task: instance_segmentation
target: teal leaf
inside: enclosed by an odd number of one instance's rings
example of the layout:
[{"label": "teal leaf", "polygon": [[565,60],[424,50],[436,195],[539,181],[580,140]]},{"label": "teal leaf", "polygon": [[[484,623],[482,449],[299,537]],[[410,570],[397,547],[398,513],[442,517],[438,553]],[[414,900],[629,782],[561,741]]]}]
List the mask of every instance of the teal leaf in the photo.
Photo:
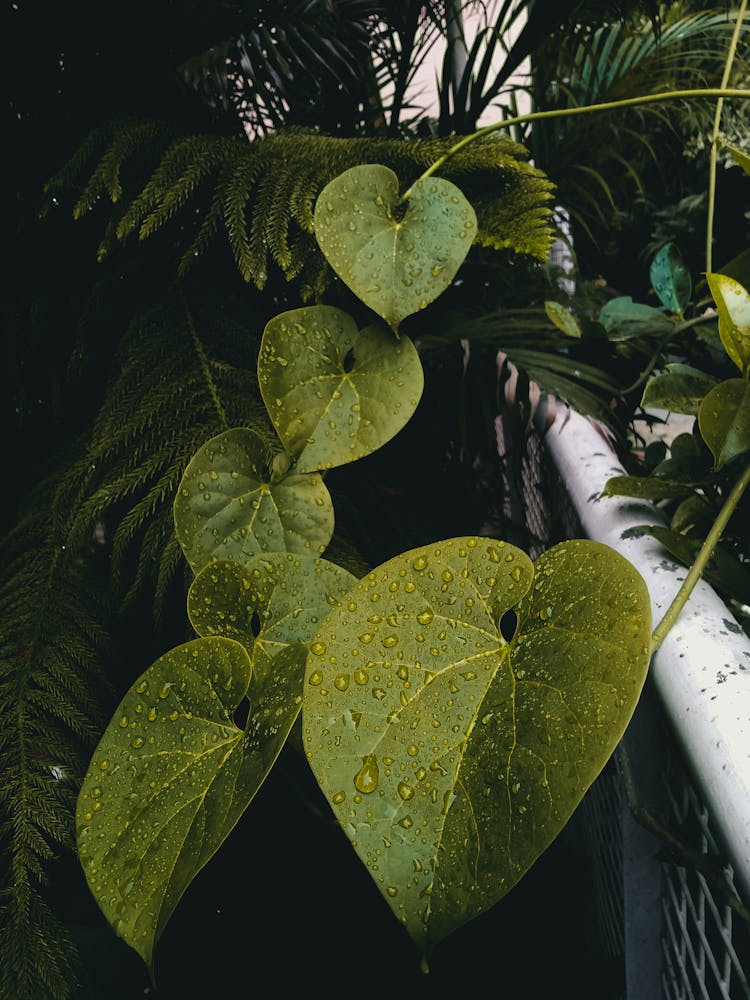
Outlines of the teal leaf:
[{"label": "teal leaf", "polygon": [[[619,741],[639,696],[650,658],[650,602],[645,584],[631,564],[608,547],[589,541],[567,542],[548,551],[533,564],[522,551],[501,542],[475,537],[457,538],[407,552],[383,564],[357,584],[345,605],[332,611],[318,632],[307,663],[302,718],[304,745],[314,773],[339,822],[390,908],[425,955],[443,938],[500,900],[519,880],[560,831]],[[507,620],[514,608],[518,625]]]},{"label": "teal leaf", "polygon": [[258,554],[243,565],[227,561],[217,561],[203,568],[192,582],[187,599],[188,616],[196,632],[202,636],[222,635],[240,642],[250,654],[254,676],[264,680],[269,675],[272,661],[286,647],[300,643],[309,645],[322,620],[333,607],[338,606],[358,580],[352,574],[327,560],[291,553]]},{"label": "teal leaf", "polygon": [[692,290],[692,282],[690,274],[676,245],[672,243],[668,243],[660,249],[653,259],[650,268],[650,279],[653,290],[665,308],[671,313],[682,313],[690,301]]},{"label": "teal leaf", "polygon": [[188,561],[196,573],[209,562],[219,559],[243,562],[260,551],[288,551],[319,556],[326,548],[332,536],[334,525],[333,504],[320,474],[299,474],[293,471],[277,478],[262,438],[247,428],[233,428],[214,437],[203,445],[187,465],[174,504],[174,518],[177,537]]},{"label": "teal leaf", "polygon": [[641,406],[667,410],[679,414],[696,415],[703,397],[718,383],[714,377],[685,364],[674,363],[666,366],[667,371],[650,379],[645,388],[641,402]]},{"label": "teal leaf", "polygon": [[746,379],[736,378],[722,382],[709,392],[701,405],[698,416],[698,422],[701,435],[713,454],[716,469],[720,469],[732,459],[750,450],[750,384]]},{"label": "teal leaf", "polygon": [[710,290],[716,304],[719,316],[718,328],[721,340],[728,355],[737,366],[743,376],[747,376],[750,365],[750,295],[744,286],[734,279],[724,274],[713,273],[706,275]]},{"label": "teal leaf", "polygon": [[[272,683],[250,686],[251,664],[245,648],[231,639],[214,637],[194,640],[167,652],[139,677],[122,700],[95,751],[79,793],[76,816],[77,849],[90,888],[103,913],[118,935],[140,954],[153,974],[154,947],[185,890],[232,830],[267,775],[299,713],[305,648],[289,647]],[[251,705],[245,730],[236,725],[233,715],[247,693]]]},{"label": "teal leaf", "polygon": [[396,341],[389,329],[380,323],[359,331],[350,315],[333,306],[313,306],[280,313],[267,324],[262,339],[258,362],[258,374],[262,397],[284,448],[295,461],[296,472],[308,472],[343,465],[372,453],[395,436],[411,418],[422,395],[424,380],[421,362],[411,339],[403,337]]},{"label": "teal leaf", "polygon": [[570,310],[553,300],[547,300],[544,304],[545,311],[547,316],[556,327],[568,336],[575,338],[581,338],[583,334],[581,325],[578,319]]},{"label": "teal leaf", "polygon": [[604,327],[610,340],[620,341],[646,335],[660,335],[669,331],[673,324],[669,318],[665,316],[662,310],[643,304],[634,302],[630,296],[621,296],[610,301],[603,306],[599,314],[599,321]]},{"label": "teal leaf", "polygon": [[434,176],[414,184],[402,215],[399,209],[398,177],[383,165],[370,164],[352,167],[335,178],[321,192],[314,208],[314,230],[319,246],[330,264],[347,286],[396,332],[404,318],[426,307],[450,285],[464,260],[477,233],[477,219],[473,208],[456,185]]}]

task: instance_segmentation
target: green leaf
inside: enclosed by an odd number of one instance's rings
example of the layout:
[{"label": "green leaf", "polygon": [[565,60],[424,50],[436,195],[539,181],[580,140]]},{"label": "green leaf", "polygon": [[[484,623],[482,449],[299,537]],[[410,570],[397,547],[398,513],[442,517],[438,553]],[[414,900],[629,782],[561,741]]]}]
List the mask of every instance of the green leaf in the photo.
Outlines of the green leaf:
[{"label": "green leaf", "polygon": [[750,365],[750,295],[743,285],[732,278],[719,273],[706,274],[710,290],[716,304],[719,316],[719,335],[726,351],[732,361],[736,364],[743,376],[746,376]]},{"label": "green leaf", "polygon": [[309,645],[325,615],[342,600],[357,582],[357,577],[328,560],[288,553],[272,553],[254,556],[246,565],[228,561],[217,561],[205,567],[193,580],[187,599],[188,616],[196,632],[202,636],[220,635],[239,641],[250,654],[254,676],[264,680],[269,674],[271,662],[284,648],[299,643]]},{"label": "green leaf", "polygon": [[699,370],[685,364],[675,363],[666,366],[668,372],[653,377],[646,385],[641,402],[641,406],[665,409],[672,412],[691,415],[697,415],[702,398],[718,383],[715,378]]},{"label": "green leaf", "polygon": [[321,192],[314,208],[314,230],[319,246],[330,264],[347,286],[396,331],[404,318],[429,305],[451,284],[476,235],[477,223],[475,212],[460,190],[449,181],[432,177],[414,184],[402,218],[399,203],[398,178],[389,168],[374,163],[350,168],[331,181]]},{"label": "green leaf", "polygon": [[703,440],[696,434],[687,432],[678,435],[672,440],[670,448],[670,457],[660,462],[651,472],[651,478],[657,477],[669,481],[683,483],[691,486],[702,483],[710,476],[712,465],[712,457]]},{"label": "green leaf", "polygon": [[555,326],[568,336],[578,338],[582,338],[582,328],[577,318],[574,314],[559,303],[553,300],[547,300],[544,304],[545,311],[547,316]]},{"label": "green leaf", "polygon": [[270,467],[267,449],[258,435],[246,428],[232,428],[210,439],[193,457],[185,470],[174,504],[176,534],[185,555],[195,573],[212,560],[225,559],[243,562],[260,551],[286,551],[318,555],[324,551],[332,536],[334,524],[333,504],[321,475],[290,473],[277,479]]},{"label": "green leaf", "polygon": [[679,504],[671,518],[670,527],[673,532],[681,532],[709,520],[714,521],[716,511],[712,510],[706,498],[701,495],[694,495],[688,497]]},{"label": "green leaf", "polygon": [[657,477],[639,477],[622,475],[610,478],[605,485],[601,497],[624,496],[634,497],[653,501],[658,501],[685,497],[692,493],[692,488],[684,483]]},{"label": "green leaf", "polygon": [[[303,737],[310,764],[340,823],[390,907],[425,955],[440,940],[497,902],[518,881],[560,831],[617,744],[636,704],[650,657],[650,602],[645,584],[631,564],[608,547],[589,541],[565,543],[546,552],[533,566],[523,551],[493,539],[455,538],[402,554],[380,566],[357,584],[345,606],[330,612],[310,649],[303,698]],[[518,625],[510,642],[503,637],[514,631],[507,613],[516,608]]]},{"label": "green leaf", "polygon": [[716,469],[722,468],[727,462],[750,449],[750,383],[745,379],[736,378],[722,382],[709,392],[703,401],[698,414],[698,422],[701,435],[713,454]]},{"label": "green leaf", "polygon": [[295,460],[296,472],[308,472],[346,464],[369,454],[395,436],[411,418],[422,395],[424,380],[420,359],[410,338],[395,340],[388,328],[380,324],[358,331],[354,320],[342,310],[329,306],[313,306],[284,312],[273,318],[265,328],[258,359],[258,376],[263,400],[286,452]]},{"label": "green leaf", "polygon": [[[186,888],[231,831],[268,774],[300,710],[304,647],[289,647],[272,683],[249,688],[251,665],[245,648],[229,638],[213,637],[194,640],[163,654],[133,685],[119,705],[94,754],[79,793],[76,818],[77,842],[80,859],[93,896],[117,934],[139,953],[152,971],[156,942]],[[245,731],[236,725],[232,716],[247,692],[251,704]]]},{"label": "green leaf", "polygon": [[621,296],[606,303],[599,313],[599,321],[604,327],[610,340],[617,341],[625,340],[640,336],[666,333],[673,324],[664,314],[662,310],[643,304],[634,302],[630,296]]},{"label": "green leaf", "polygon": [[676,244],[668,243],[660,249],[653,259],[650,268],[650,279],[653,290],[666,309],[671,313],[682,313],[690,300],[692,292],[692,280]]}]

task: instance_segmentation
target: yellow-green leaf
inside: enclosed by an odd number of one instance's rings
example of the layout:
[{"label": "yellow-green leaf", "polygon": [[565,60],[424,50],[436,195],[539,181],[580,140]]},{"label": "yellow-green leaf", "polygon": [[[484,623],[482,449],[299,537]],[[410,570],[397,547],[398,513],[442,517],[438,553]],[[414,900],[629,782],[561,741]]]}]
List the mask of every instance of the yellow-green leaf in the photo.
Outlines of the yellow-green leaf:
[{"label": "yellow-green leaf", "polygon": [[494,540],[470,537],[449,540],[402,554],[374,570],[355,587],[345,605],[330,612],[310,649],[303,696],[303,739],[311,766],[338,820],[389,906],[425,955],[440,940],[502,899],[558,834],[619,741],[636,703],[645,677],[650,651],[650,603],[646,586],[632,564],[607,547],[591,541],[567,542],[548,551],[533,564],[521,550]]},{"label": "yellow-green leaf", "polygon": [[[251,662],[244,647],[230,638],[214,637],[193,640],[166,653],[138,678],[122,700],[94,754],[78,796],[76,819],[78,853],[91,891],[113,929],[153,968],[154,948],[182,894],[232,830],[267,775],[299,713],[305,647],[286,647],[272,678],[263,684],[251,683]],[[236,725],[233,715],[246,695],[251,704],[245,729]]]},{"label": "yellow-green leaf", "polygon": [[313,306],[280,313],[265,326],[258,359],[258,378],[265,405],[285,449],[294,460],[296,472],[307,472],[340,466],[366,456],[395,436],[411,418],[421,397],[424,381],[422,367],[415,347],[409,338],[395,339],[387,327],[379,323],[359,331],[353,319],[346,312],[332,306]]},{"label": "yellow-green leaf", "polygon": [[701,435],[713,454],[716,469],[720,469],[733,458],[750,450],[750,384],[746,379],[734,378],[720,383],[706,395],[702,403],[698,415],[698,422]]},{"label": "yellow-green leaf", "polygon": [[193,581],[188,594],[187,604],[190,621],[197,633],[202,636],[221,635],[240,641],[250,654],[254,676],[263,679],[269,675],[272,660],[289,645],[311,642],[322,620],[333,607],[337,606],[357,582],[357,578],[342,568],[324,559],[283,552],[257,555],[244,565],[228,561],[217,561],[203,568]]},{"label": "yellow-green leaf", "polygon": [[259,552],[289,551],[317,556],[325,550],[333,534],[334,516],[330,495],[319,474],[301,474],[291,471],[277,479],[262,439],[248,428],[232,428],[207,441],[190,461],[183,476],[174,504],[175,532],[185,555],[194,571],[217,559],[243,562]]},{"label": "yellow-green leaf", "polygon": [[720,338],[729,357],[736,364],[743,376],[746,376],[750,365],[750,294],[738,281],[724,274],[718,273],[706,274],[710,290],[716,304],[719,316],[718,326]]},{"label": "yellow-green leaf", "polygon": [[401,218],[398,210],[399,184],[396,174],[384,165],[369,164],[350,168],[325,186],[317,199],[314,215],[315,236],[324,255],[339,276],[361,300],[379,315],[396,331],[404,318],[426,307],[451,284],[477,233],[476,213],[460,190],[449,181],[434,177],[415,182]]},{"label": "yellow-green leaf", "polygon": [[554,324],[557,328],[570,337],[578,338],[582,338],[582,331],[580,323],[574,314],[559,303],[553,300],[546,300],[544,304],[546,315]]}]

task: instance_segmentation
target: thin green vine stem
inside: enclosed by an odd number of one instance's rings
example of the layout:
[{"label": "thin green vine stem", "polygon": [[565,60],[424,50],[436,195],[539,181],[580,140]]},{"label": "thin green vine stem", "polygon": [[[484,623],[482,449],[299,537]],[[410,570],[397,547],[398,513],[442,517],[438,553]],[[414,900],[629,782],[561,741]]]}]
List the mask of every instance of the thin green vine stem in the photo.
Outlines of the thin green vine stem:
[{"label": "thin green vine stem", "polygon": [[406,201],[410,196],[414,186],[438,172],[447,161],[472,142],[496,131],[526,122],[591,113],[685,98],[706,97],[733,98],[750,98],[750,89],[734,88],[702,88],[666,92],[578,107],[534,112],[509,118],[484,127],[458,141],[450,150],[431,164],[416,181],[414,185],[410,186],[401,197],[400,202]]},{"label": "thin green vine stem", "polygon": [[208,391],[217,413],[221,425],[224,430],[229,429],[229,423],[219,393],[218,388],[211,372],[205,349],[198,333],[191,313],[183,294],[182,302],[192,340],[207,387]]},{"label": "thin green vine stem", "polygon": [[651,636],[651,654],[656,651],[674,624],[700,578],[715,549],[728,522],[750,481],[750,461],[731,489],[699,552],[672,603]]},{"label": "thin green vine stem", "polygon": [[[724,101],[722,97],[717,100],[710,144],[707,221],[706,226],[706,269],[707,273],[712,273],[713,251],[713,237],[718,149],[718,140]],[[741,0],[733,33],[728,50],[720,86],[723,89],[727,87],[736,52],[741,27],[747,6],[747,0]]]},{"label": "thin green vine stem", "polygon": [[716,318],[716,313],[697,316],[678,324],[661,336],[657,342],[657,346],[645,368],[634,382],[620,392],[621,396],[629,395],[643,385],[657,364],[665,346],[674,338],[685,331],[699,325],[707,323]]}]

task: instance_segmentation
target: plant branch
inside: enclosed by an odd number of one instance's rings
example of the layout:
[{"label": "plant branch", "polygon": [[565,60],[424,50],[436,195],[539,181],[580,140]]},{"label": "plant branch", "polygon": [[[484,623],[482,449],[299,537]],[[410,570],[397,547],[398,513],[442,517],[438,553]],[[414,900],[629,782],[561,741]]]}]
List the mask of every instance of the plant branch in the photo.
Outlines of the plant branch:
[{"label": "plant branch", "polygon": [[674,624],[707,565],[726,526],[750,481],[750,462],[748,462],[742,474],[735,483],[729,493],[675,598],[652,635],[651,644],[652,655],[655,653]]},{"label": "plant branch", "polygon": [[[600,111],[607,111],[684,98],[707,97],[734,98],[750,98],[750,89],[734,88],[703,88],[672,91],[578,107],[534,112],[506,119],[480,129],[456,143],[448,152],[433,162],[414,183],[417,184],[438,172],[448,160],[472,142],[501,129],[532,121],[580,115]],[[400,199],[401,203],[408,199],[415,185],[411,185]]]},{"label": "plant branch", "polygon": [[[706,272],[712,273],[713,247],[713,231],[715,207],[715,198],[719,132],[724,100],[722,96],[717,100],[713,127],[710,143],[710,149],[706,246]],[[747,6],[747,0],[741,0],[734,30],[727,54],[721,84],[722,89],[727,87],[737,47],[741,27]]]},{"label": "plant branch", "polygon": [[651,373],[656,365],[664,347],[676,336],[686,330],[715,318],[716,312],[710,312],[683,322],[679,324],[661,336],[657,342],[657,346],[646,367],[632,384],[620,392],[624,396],[633,392],[643,384]]}]

